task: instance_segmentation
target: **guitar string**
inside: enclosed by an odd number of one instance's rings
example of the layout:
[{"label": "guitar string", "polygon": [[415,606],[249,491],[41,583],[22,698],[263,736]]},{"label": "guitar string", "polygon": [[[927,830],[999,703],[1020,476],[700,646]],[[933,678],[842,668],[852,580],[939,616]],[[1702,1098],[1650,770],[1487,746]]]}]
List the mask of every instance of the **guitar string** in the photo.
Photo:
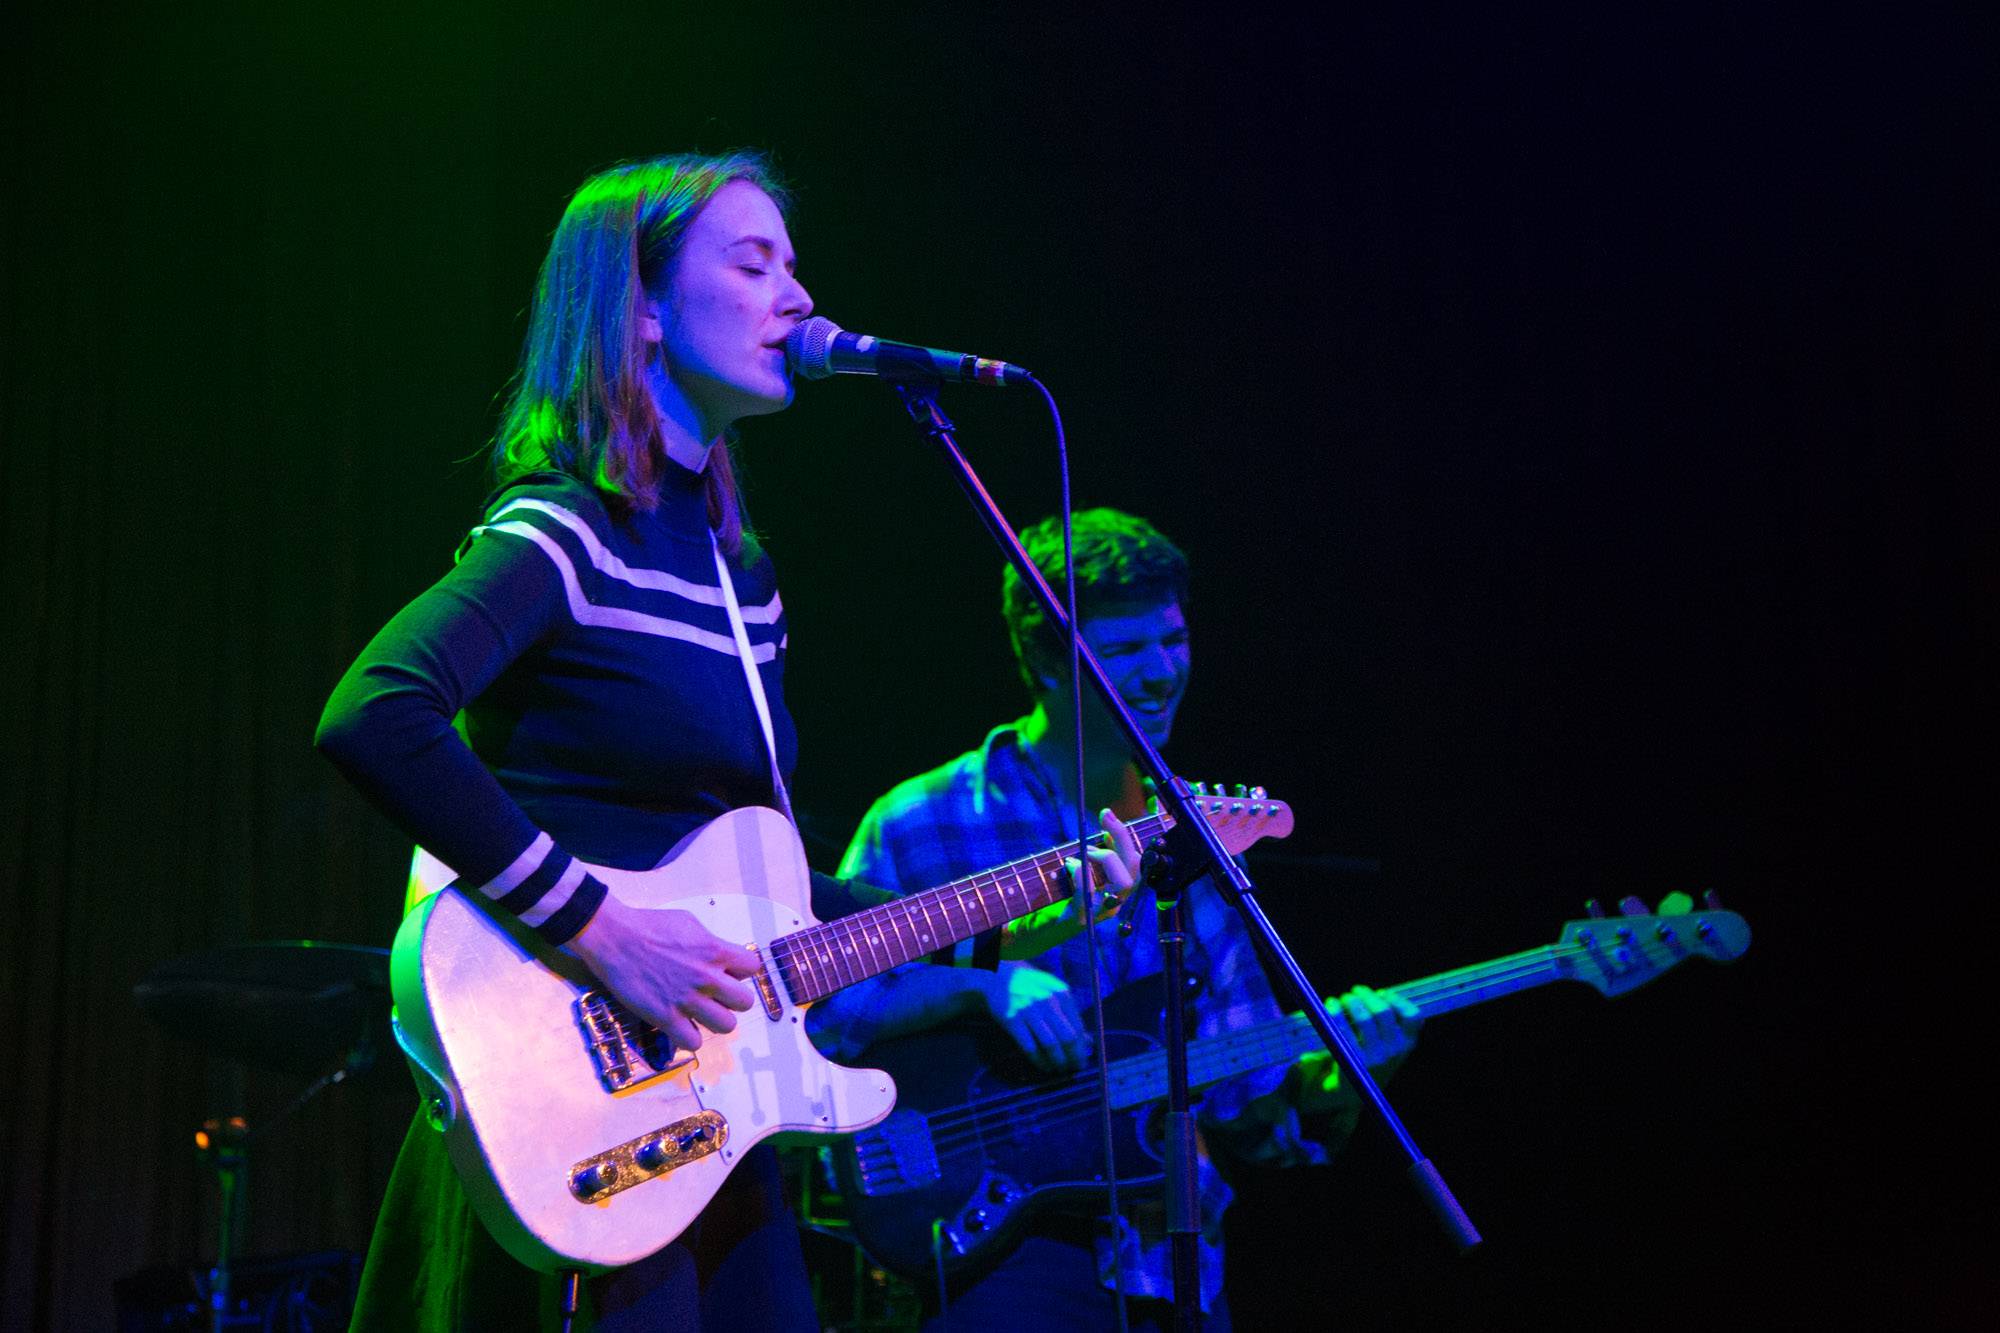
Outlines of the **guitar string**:
[{"label": "guitar string", "polygon": [[[1034,1112],[1041,1118],[1080,1096],[1085,1104],[1096,1097],[1096,1077],[1079,1074],[1054,1087],[1012,1090],[983,1098],[930,1118],[934,1148],[943,1153],[957,1151],[965,1144],[967,1130],[976,1138],[985,1123],[999,1117]],[[1488,972],[1478,979],[1450,974],[1396,989],[1412,1001],[1432,1000],[1504,986],[1546,969],[1547,965],[1590,952],[1588,945],[1556,945],[1514,956],[1519,961],[1504,970]],[[1252,1061],[1236,1072],[1246,1072],[1288,1057],[1304,1016],[1292,1015],[1248,1030],[1248,1040],[1232,1044],[1227,1051],[1227,1062]],[[1148,1081],[1154,1067],[1164,1063],[1164,1053],[1156,1050],[1127,1057],[1119,1074],[1127,1081]],[[1275,1051],[1275,1059],[1260,1058]]]},{"label": "guitar string", "polygon": [[[941,1156],[959,1156],[976,1148],[1002,1112],[1011,1117],[1032,1110],[1040,1124],[1059,1123],[1083,1113],[1096,1096],[1096,1079],[1078,1075],[1059,1087],[1000,1094],[938,1117],[932,1122],[934,1151]],[[1449,974],[1397,988],[1404,996],[1428,999],[1456,998],[1511,983],[1542,969],[1532,962],[1538,957],[1551,964],[1592,950],[1590,945],[1558,944],[1512,956],[1517,962],[1508,969],[1484,972],[1483,979]],[[1302,1027],[1303,1017],[1295,1015],[1250,1029],[1250,1044],[1230,1046],[1225,1062],[1241,1065],[1230,1073],[1241,1073],[1288,1059],[1295,1050],[1289,1037]],[[1152,1051],[1128,1057],[1122,1081],[1151,1082],[1164,1062],[1164,1052]],[[1126,1109],[1158,1098],[1148,1098],[1126,1104]],[[951,1127],[942,1134],[935,1131],[938,1123]],[[1012,1099],[1021,1105],[1003,1105]]]},{"label": "guitar string", "polygon": [[[1546,971],[1548,967],[1602,950],[1600,945],[1558,942],[1464,969],[1458,969],[1396,987],[1396,992],[1422,1004],[1461,999],[1484,990],[1503,988],[1508,992],[1522,988],[1523,979]],[[998,1109],[1017,1099],[1061,1095],[1063,1087],[1010,1089],[933,1116],[931,1125],[952,1124],[962,1117],[983,1109]],[[1239,1031],[1238,1041],[1229,1048],[1232,1059],[1246,1058],[1244,1041],[1283,1044],[1306,1023],[1303,1015],[1293,1014]],[[1154,1050],[1125,1057],[1127,1074],[1165,1062],[1163,1052]],[[1231,1035],[1223,1032],[1205,1040]]]},{"label": "guitar string", "polygon": [[[967,937],[1052,904],[1056,898],[1037,903],[1030,898],[1038,888],[1043,894],[1062,882],[1049,872],[1060,861],[1060,849],[1019,859],[949,884],[795,932],[774,941],[768,950],[790,992],[796,997],[809,990],[814,999],[945,946],[930,920],[930,905],[937,904],[949,931],[956,932],[948,904],[956,900]],[[1026,907],[996,923],[985,890],[999,889],[1001,909],[1013,910],[1006,897],[1009,879]],[[1166,815],[1153,813],[1133,822],[1132,831],[1142,841],[1163,833],[1171,824]],[[911,915],[920,909],[931,932],[929,948],[915,948],[905,943],[904,930],[910,930],[918,946],[927,943]],[[964,898],[972,892],[983,925],[972,927],[973,915]],[[1239,815],[1216,809],[1215,822],[1228,825]],[[1282,802],[1257,802],[1273,816],[1283,809]],[[831,974],[833,985],[822,988],[816,976],[821,970]],[[857,970],[857,934],[868,958]],[[1032,889],[1026,879],[1029,871],[1035,876]],[[893,940],[893,946],[881,943],[885,936]],[[878,963],[878,952],[890,961]]]},{"label": "guitar string", "polygon": [[[891,921],[896,907],[916,904],[917,900],[934,900],[942,904],[956,897],[961,902],[961,915],[969,926],[972,918],[962,903],[964,892],[1000,887],[1003,907],[1007,907],[1003,878],[1012,878],[1017,889],[1024,888],[1024,873],[1032,870],[1045,889],[1055,883],[1047,871],[1061,860],[1061,848],[1027,856],[949,884],[837,919],[817,924],[783,937],[781,941],[805,941],[809,947],[836,939],[851,945],[855,929],[871,921],[882,922]],[[1131,826],[1136,838],[1151,838],[1164,832],[1171,824],[1164,814],[1151,814],[1133,822]],[[994,924],[983,898],[981,902],[983,925],[967,933],[991,928]],[[1226,824],[1241,816],[1214,810],[1215,822]],[[1282,802],[1257,802],[1274,816],[1284,808]]]},{"label": "guitar string", "polygon": [[[948,904],[956,900],[965,929],[957,938],[965,938],[1048,905],[1056,899],[1034,904],[1029,896],[1037,888],[1044,892],[1061,882],[1049,872],[1061,859],[1061,851],[1047,851],[998,866],[958,881],[800,930],[774,941],[770,951],[775,959],[784,948],[784,962],[790,962],[802,948],[812,954],[812,963],[847,973],[832,989],[837,989],[947,945],[935,943],[899,958],[896,952],[905,948],[903,933],[893,925],[900,915],[902,925],[914,930],[912,909],[925,911],[927,925],[930,904],[938,904],[949,932],[957,932]],[[1029,906],[995,922],[986,890],[998,889],[1001,909],[1012,911],[1007,896],[1009,883]],[[857,933],[868,943],[868,970],[857,974],[842,953],[854,954]],[[1164,817],[1155,815],[1135,823],[1135,832],[1151,837],[1165,827]],[[879,945],[889,962],[876,964],[877,940],[887,933],[895,940],[895,949]],[[964,898],[973,893],[981,925],[973,926],[974,915]],[[870,925],[888,925],[871,940],[865,929]],[[1031,871],[1035,879],[1032,889],[1027,876]],[[915,938],[920,945],[925,939],[920,933]],[[941,938],[933,928],[932,940]]]}]

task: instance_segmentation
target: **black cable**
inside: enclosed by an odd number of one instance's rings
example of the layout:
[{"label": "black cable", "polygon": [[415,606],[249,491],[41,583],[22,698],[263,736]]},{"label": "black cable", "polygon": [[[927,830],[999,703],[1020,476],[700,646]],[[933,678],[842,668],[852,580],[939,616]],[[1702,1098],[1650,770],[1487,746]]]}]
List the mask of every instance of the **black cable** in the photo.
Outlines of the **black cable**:
[{"label": "black cable", "polygon": [[[1087,855],[1091,825],[1085,788],[1084,707],[1078,642],[1080,634],[1073,553],[1071,480],[1062,417],[1051,392],[1031,375],[1027,380],[1041,393],[1049,409],[1055,429],[1061,479],[1061,513],[1069,636],[1070,680],[1072,690],[1078,844],[1076,858],[1081,885],[1077,888],[1079,909],[1082,913],[1091,990],[1100,1115],[1111,1237],[1113,1293],[1120,1333],[1130,1333],[1122,1266],[1123,1221],[1119,1203],[1112,1110],[1110,1102],[1101,969],[1095,923],[1095,893]],[[1136,896],[1139,886],[1135,883],[1131,891]]]}]

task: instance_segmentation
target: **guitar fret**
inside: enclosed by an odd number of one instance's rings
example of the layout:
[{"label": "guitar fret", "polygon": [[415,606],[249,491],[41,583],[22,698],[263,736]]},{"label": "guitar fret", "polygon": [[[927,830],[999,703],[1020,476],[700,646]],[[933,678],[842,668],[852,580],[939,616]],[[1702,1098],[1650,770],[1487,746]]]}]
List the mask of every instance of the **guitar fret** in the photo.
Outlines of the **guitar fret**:
[{"label": "guitar fret", "polygon": [[816,952],[816,943],[811,932],[803,932],[790,938],[797,942],[793,953],[806,980],[806,989],[814,999],[826,994],[827,989],[821,966],[821,962]]},{"label": "guitar fret", "polygon": [[908,958],[896,915],[890,905],[886,904],[870,912],[877,924],[877,936],[887,960],[883,970],[896,966]]},{"label": "guitar fret", "polygon": [[850,918],[853,922],[852,931],[858,933],[867,950],[866,956],[858,960],[866,975],[874,975],[885,966],[877,955],[887,952],[881,945],[879,924],[874,918],[874,912],[863,912]]},{"label": "guitar fret", "polygon": [[1006,918],[997,914],[992,890],[998,887],[998,878],[990,873],[982,878],[987,882],[974,886],[975,899],[979,907],[982,930],[990,930],[1003,924]]},{"label": "guitar fret", "polygon": [[[1014,891],[1018,899],[1018,906],[1010,906],[1010,915],[1014,917],[1024,916],[1035,909],[1037,905],[1032,901],[1026,881],[1016,870],[1010,874]],[[1006,900],[1004,884],[1002,890],[1003,904]]]},{"label": "guitar fret", "polygon": [[924,914],[925,933],[919,936],[927,947],[925,952],[931,952],[940,947],[941,938],[932,919],[930,898],[929,894],[919,894],[913,899]]},{"label": "guitar fret", "polygon": [[817,961],[813,954],[810,940],[795,936],[788,940],[787,956],[801,975],[802,983],[795,993],[795,1000],[817,999],[825,993],[825,987],[820,974]]},{"label": "guitar fret", "polygon": [[1033,866],[1039,892],[1049,904],[1058,901],[1064,896],[1065,877],[1059,865],[1052,867],[1044,862],[1039,861]]},{"label": "guitar fret", "polygon": [[[899,900],[893,905],[899,925],[899,941],[903,955],[898,962],[906,962],[929,951],[923,946],[923,938],[912,916],[913,906],[906,900]],[[903,942],[902,932],[907,932],[907,943]]]},{"label": "guitar fret", "polygon": [[802,933],[804,953],[811,971],[813,990],[822,997],[838,988],[838,983],[833,974],[833,957],[825,939],[826,933],[823,926]]},{"label": "guitar fret", "polygon": [[886,960],[883,970],[897,966],[909,957],[902,938],[897,915],[886,903],[870,913],[876,924],[876,934]]},{"label": "guitar fret", "polygon": [[843,976],[843,985],[851,985],[864,978],[856,962],[856,953],[853,928],[844,921],[836,925],[835,936],[839,946],[839,961]]},{"label": "guitar fret", "polygon": [[816,933],[817,959],[822,968],[828,992],[839,989],[846,984],[840,965],[840,955],[835,932],[823,925]]},{"label": "guitar fret", "polygon": [[997,874],[990,872],[972,879],[969,884],[979,908],[982,930],[989,930],[1002,922],[995,919],[994,893],[1001,885]]},{"label": "guitar fret", "polygon": [[945,936],[955,940],[968,937],[972,932],[962,929],[963,921],[953,922],[951,904],[957,895],[948,887],[927,892],[924,896],[928,901],[934,901],[945,922]]}]

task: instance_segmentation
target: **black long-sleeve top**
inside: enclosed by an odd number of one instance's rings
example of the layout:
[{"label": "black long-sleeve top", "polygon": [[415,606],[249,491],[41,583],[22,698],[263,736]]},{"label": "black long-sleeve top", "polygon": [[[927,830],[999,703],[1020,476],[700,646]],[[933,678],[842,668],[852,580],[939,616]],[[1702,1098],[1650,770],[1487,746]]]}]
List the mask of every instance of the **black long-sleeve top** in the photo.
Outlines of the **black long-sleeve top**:
[{"label": "black long-sleeve top", "polygon": [[[773,802],[769,761],[717,577],[700,474],[673,466],[654,512],[611,505],[593,488],[559,473],[534,473],[499,491],[461,547],[454,568],[389,622],[345,674],[325,708],[316,743],[352,782],[412,838],[454,869],[462,886],[483,891],[558,945],[581,929],[606,892],[576,859],[628,869],[648,868],[694,827],[732,808]],[[797,738],[782,695],[786,623],[770,559],[750,541],[730,571],[770,708],[781,770],[791,774]],[[849,887],[815,875],[815,908],[822,918],[843,915],[858,903]]]}]

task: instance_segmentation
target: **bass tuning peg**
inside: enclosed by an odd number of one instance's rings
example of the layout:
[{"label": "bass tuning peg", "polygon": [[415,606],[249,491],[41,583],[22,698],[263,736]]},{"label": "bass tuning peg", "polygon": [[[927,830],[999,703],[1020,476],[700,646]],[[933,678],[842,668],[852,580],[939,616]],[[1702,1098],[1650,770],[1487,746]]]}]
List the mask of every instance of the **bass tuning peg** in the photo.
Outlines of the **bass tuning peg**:
[{"label": "bass tuning peg", "polygon": [[1602,919],[1605,915],[1604,910],[1598,900],[1594,898],[1586,899],[1585,909],[1588,916],[1594,919]]},{"label": "bass tuning peg", "polygon": [[1628,916],[1643,916],[1651,914],[1645,902],[1635,895],[1629,895],[1622,898],[1619,903],[1621,913]]}]

